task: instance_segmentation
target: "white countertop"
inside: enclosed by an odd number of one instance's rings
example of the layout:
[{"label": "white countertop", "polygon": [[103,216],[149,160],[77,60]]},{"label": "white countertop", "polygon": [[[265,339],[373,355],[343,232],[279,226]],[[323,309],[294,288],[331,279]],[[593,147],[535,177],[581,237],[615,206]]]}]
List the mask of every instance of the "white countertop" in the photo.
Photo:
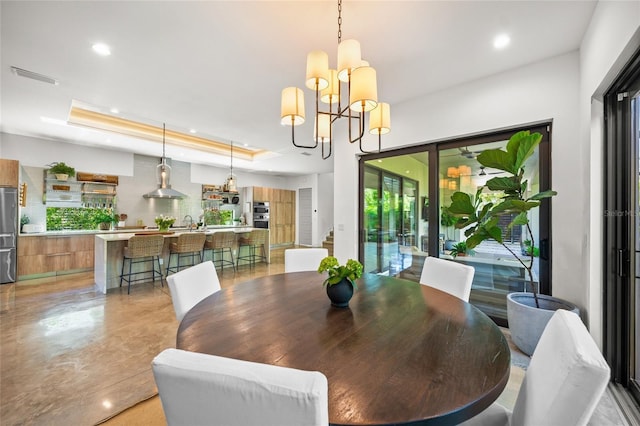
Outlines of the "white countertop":
[{"label": "white countertop", "polygon": [[[205,230],[194,231],[180,230],[173,231],[173,233],[163,233],[162,235],[166,238],[176,237],[184,233],[204,233],[206,236],[220,231],[232,231],[236,233],[246,233],[255,229],[260,230],[267,230],[260,228],[254,228],[246,226],[238,226],[236,227],[224,227],[208,228]],[[138,232],[142,233],[149,232],[152,236],[154,230],[145,229],[147,230],[127,230],[130,232],[121,232],[96,234],[96,237],[105,241],[120,241],[127,240],[133,236]]]},{"label": "white countertop", "polygon": [[[19,236],[29,237],[30,236],[57,236],[80,235],[88,235],[93,234],[100,235],[121,234],[125,233],[131,235],[136,232],[153,231],[157,231],[157,228],[144,228],[139,228],[122,229],[110,230],[70,230],[48,231],[36,233],[20,233]],[[240,230],[242,233],[255,228],[245,225],[241,226],[227,225],[208,225],[206,232],[225,229]],[[187,228],[185,227],[171,228],[175,233],[187,232]]]}]

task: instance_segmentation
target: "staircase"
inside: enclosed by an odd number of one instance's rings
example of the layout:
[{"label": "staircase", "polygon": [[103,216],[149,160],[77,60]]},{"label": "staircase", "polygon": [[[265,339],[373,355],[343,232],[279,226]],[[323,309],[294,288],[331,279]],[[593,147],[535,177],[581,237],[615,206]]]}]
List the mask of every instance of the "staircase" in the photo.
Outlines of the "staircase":
[{"label": "staircase", "polygon": [[333,256],[333,230],[331,230],[323,242],[322,245],[323,248],[327,248],[330,256]]}]

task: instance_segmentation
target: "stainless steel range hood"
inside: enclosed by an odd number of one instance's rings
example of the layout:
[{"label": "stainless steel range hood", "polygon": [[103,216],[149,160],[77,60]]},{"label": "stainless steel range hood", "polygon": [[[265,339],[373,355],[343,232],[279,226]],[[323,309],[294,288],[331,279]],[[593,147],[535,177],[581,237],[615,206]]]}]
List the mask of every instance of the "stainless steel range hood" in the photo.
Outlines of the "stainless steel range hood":
[{"label": "stainless steel range hood", "polygon": [[158,188],[143,195],[144,198],[152,198],[175,199],[182,199],[188,196],[171,188],[170,181],[171,168],[166,157],[163,157],[160,164],[157,167],[156,171],[158,186]]},{"label": "stainless steel range hood", "polygon": [[161,187],[148,193],[143,195],[144,198],[154,198],[175,199],[182,199],[186,197],[186,195],[169,187],[165,188]]}]

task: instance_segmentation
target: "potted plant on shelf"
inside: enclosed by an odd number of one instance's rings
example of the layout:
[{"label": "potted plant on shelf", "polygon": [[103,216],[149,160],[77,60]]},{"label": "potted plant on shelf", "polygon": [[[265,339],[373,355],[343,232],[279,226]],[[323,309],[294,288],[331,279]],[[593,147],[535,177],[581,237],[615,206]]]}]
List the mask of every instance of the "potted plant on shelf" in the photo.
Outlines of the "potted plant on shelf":
[{"label": "potted plant on shelf", "polygon": [[75,169],[72,167],[67,165],[63,162],[55,162],[48,165],[49,169],[48,168],[48,173],[55,175],[58,180],[66,181],[70,177],[75,176]]},{"label": "potted plant on shelf", "polygon": [[455,258],[458,256],[474,255],[475,251],[472,249],[467,247],[467,245],[465,241],[461,241],[461,242],[456,243],[453,247],[450,252],[450,255]]},{"label": "potted plant on shelf", "polygon": [[326,288],[327,294],[331,301],[333,306],[340,307],[347,307],[356,286],[355,280],[361,277],[363,272],[363,265],[358,261],[350,258],[345,265],[340,265],[337,259],[332,256],[327,256],[321,261],[317,271],[319,273],[328,272],[328,278],[322,283]]},{"label": "potted plant on shelf", "polygon": [[[509,229],[518,226],[523,226],[530,242],[527,253],[536,254],[533,233],[528,215],[531,210],[539,207],[542,200],[557,195],[555,191],[549,190],[528,196],[528,181],[524,179],[524,164],[532,156],[542,139],[542,134],[522,131],[513,135],[507,144],[506,151],[499,149],[484,150],[476,159],[481,165],[506,172],[508,176],[497,176],[487,181],[485,185],[478,188],[474,198],[464,192],[455,192],[451,197],[452,203],[447,209],[450,214],[459,218],[456,228],[465,230],[467,248],[474,248],[484,241],[492,239],[501,244],[524,268],[528,285],[531,292],[516,292],[507,295],[507,316],[513,341],[524,352],[531,355],[548,321],[557,309],[566,309],[579,313],[576,306],[564,300],[544,295],[539,295],[533,276],[534,256],[519,254],[503,241],[502,228],[498,225],[500,216],[515,214],[515,218],[508,224]],[[494,196],[483,199],[482,195],[486,187]]]}]

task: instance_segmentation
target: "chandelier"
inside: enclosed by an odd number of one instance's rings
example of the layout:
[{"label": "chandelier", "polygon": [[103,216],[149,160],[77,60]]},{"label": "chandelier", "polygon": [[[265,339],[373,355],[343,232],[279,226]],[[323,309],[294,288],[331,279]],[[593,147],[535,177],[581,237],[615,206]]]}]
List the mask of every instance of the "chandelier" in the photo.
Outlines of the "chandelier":
[{"label": "chandelier", "polygon": [[[287,87],[282,91],[281,102],[281,124],[292,126],[291,136],[293,145],[300,148],[316,148],[320,142],[322,149],[322,159],[328,159],[332,153],[333,124],[340,118],[348,118],[348,134],[350,143],[358,142],[361,153],[371,153],[375,151],[365,151],[361,145],[365,130],[365,113],[369,111],[369,132],[378,136],[378,153],[381,149],[381,135],[390,132],[390,108],[388,103],[378,102],[377,95],[376,72],[361,56],[360,44],[356,39],[342,40],[341,23],[342,0],[338,0],[338,48],[337,69],[329,69],[327,52],[318,50],[310,52],[307,57],[306,86],[315,91],[315,116],[313,145],[295,143],[295,127],[305,122],[304,95],[302,90],[296,87]],[[346,83],[348,104],[342,108],[342,83]],[[320,111],[320,102],[328,104],[328,111]],[[334,112],[334,106],[337,102],[337,107]]]}]

